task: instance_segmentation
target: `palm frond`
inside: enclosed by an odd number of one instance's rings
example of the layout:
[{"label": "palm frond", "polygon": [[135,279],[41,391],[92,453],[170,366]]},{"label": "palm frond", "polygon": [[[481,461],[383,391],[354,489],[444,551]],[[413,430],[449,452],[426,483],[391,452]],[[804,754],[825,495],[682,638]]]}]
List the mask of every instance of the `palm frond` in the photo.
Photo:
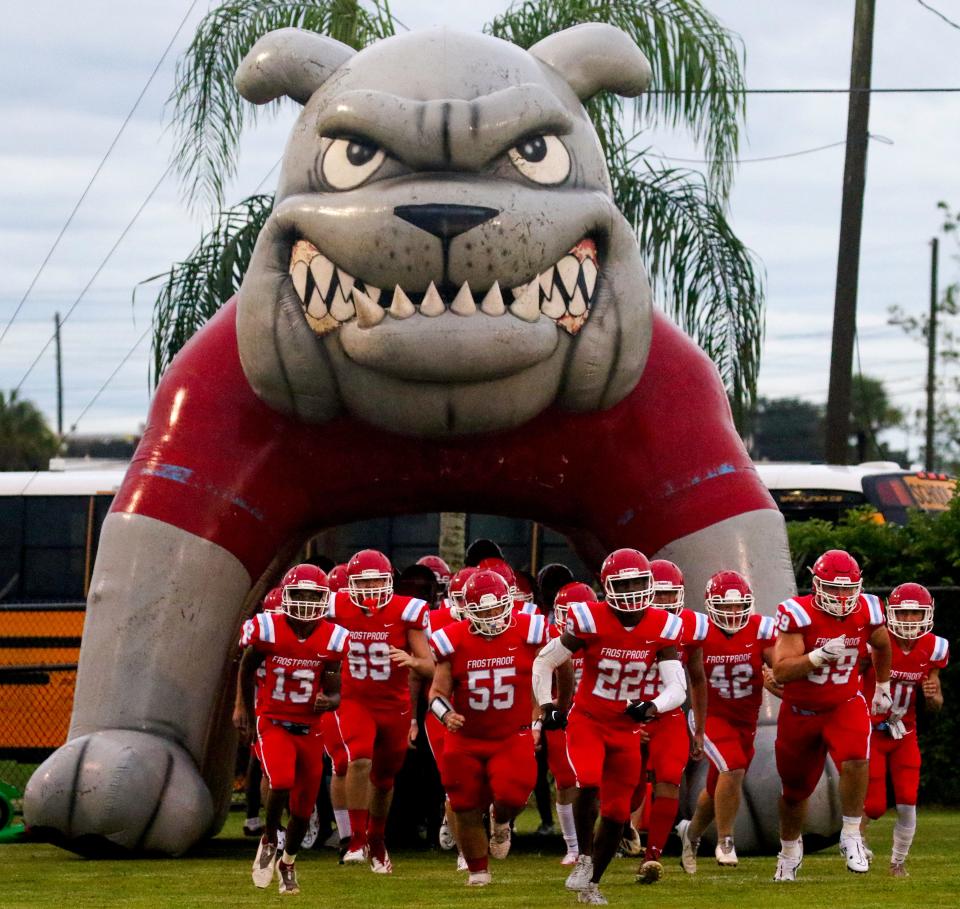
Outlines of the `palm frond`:
[{"label": "palm frond", "polygon": [[187,258],[172,266],[154,304],[152,353],[153,363],[151,380],[154,387],[175,355],[193,335],[238,289],[249,264],[257,238],[272,209],[273,195],[255,195],[220,213],[214,227],[205,234]]},{"label": "palm frond", "polygon": [[[175,163],[185,201],[192,207],[206,204],[217,210],[223,205],[225,186],[236,173],[236,157],[240,136],[246,123],[256,121],[259,111],[238,96],[232,79],[242,59],[258,39],[273,29],[296,27],[323,33],[358,49],[394,32],[388,0],[370,0],[368,7],[355,0],[231,0],[210,11],[200,23],[190,45],[177,64],[174,89],[167,103],[174,105],[171,123],[175,136]],[[278,109],[279,101],[266,107],[272,113]]]},{"label": "palm frond", "polygon": [[754,256],[735,235],[716,199],[711,195],[701,174],[683,169],[660,169],[647,164],[644,169],[614,168],[611,172],[617,205],[636,230],[641,251],[657,301],[704,350],[716,364],[729,393],[737,427],[744,426],[747,414],[754,405],[764,327],[762,270]]},{"label": "palm frond", "polygon": [[[643,95],[634,102],[634,122],[654,126],[685,127],[702,147],[707,160],[711,188],[721,200],[726,200],[731,185],[745,111],[744,50],[739,36],[728,30],[697,0],[515,0],[506,11],[486,26],[489,33],[526,47],[557,31],[584,22],[606,22],[628,33],[651,61],[654,92]],[[620,98],[610,96],[591,104],[589,108],[606,151],[617,143],[624,105]]]}]

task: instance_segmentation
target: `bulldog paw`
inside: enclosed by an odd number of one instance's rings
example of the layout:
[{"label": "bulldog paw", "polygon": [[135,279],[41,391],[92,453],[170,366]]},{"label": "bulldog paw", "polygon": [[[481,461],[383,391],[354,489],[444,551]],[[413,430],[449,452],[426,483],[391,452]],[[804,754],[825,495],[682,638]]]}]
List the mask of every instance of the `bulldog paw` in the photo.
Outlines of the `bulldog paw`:
[{"label": "bulldog paw", "polygon": [[27,786],[24,799],[24,819],[35,835],[82,854],[147,853],[181,854],[195,843],[211,828],[214,813],[211,796],[188,753],[178,744],[153,734],[129,730],[102,730],[71,740],[51,755],[34,773]]}]

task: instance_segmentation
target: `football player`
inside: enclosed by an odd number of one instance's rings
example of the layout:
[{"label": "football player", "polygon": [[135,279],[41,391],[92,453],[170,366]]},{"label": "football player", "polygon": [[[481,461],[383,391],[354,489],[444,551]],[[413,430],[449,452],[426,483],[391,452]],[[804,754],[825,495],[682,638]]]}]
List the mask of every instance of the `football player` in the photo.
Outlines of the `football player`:
[{"label": "football player", "polygon": [[381,874],[392,873],[392,865],[383,840],[396,775],[404,763],[414,710],[411,704],[411,668],[429,677],[433,664],[426,635],[429,607],[426,601],[394,594],[392,565],[384,554],[370,549],[357,552],[347,563],[347,586],[331,599],[330,617],[351,631],[341,707],[335,713],[347,755],[346,794],[351,832],[349,848],[343,858],[344,864],[363,864],[369,859],[371,870]]},{"label": "football player", "polygon": [[[868,778],[868,762],[871,727],[870,714],[884,715],[891,706],[890,676],[891,647],[881,603],[875,595],[863,594],[860,568],[855,559],[844,550],[828,550],[813,565],[812,594],[789,599],[778,605],[773,670],[777,682],[783,685],[783,704],[779,713],[775,749],[777,767],[783,785],[779,807],[781,847],[774,879],[781,882],[795,880],[804,856],[801,837],[807,802],[821,777],[828,752],[840,772],[839,791],[843,821],[839,845],[849,871],[867,873],[869,865],[860,830]],[[870,707],[860,691],[860,665],[870,644],[877,681]]]},{"label": "football player", "polygon": [[428,555],[419,559],[416,564],[428,568],[433,572],[436,579],[438,592],[437,597],[437,602],[442,603],[447,596],[450,582],[453,574],[447,562],[438,555]]},{"label": "football player", "polygon": [[[430,641],[438,662],[430,692],[429,711],[447,728],[440,773],[456,817],[457,835],[470,872],[468,886],[489,885],[488,853],[499,860],[507,856],[510,846],[510,823],[523,809],[536,782],[537,769],[532,730],[531,676],[534,659],[547,638],[544,616],[513,613],[513,598],[505,580],[492,570],[478,570],[468,579],[463,597],[466,619],[434,632]],[[482,816],[492,800],[490,840]]]},{"label": "football player", "polygon": [[[566,719],[560,707],[574,684],[571,657],[582,650],[585,668],[574,698],[567,727],[567,749],[578,790],[574,808],[580,854],[565,886],[578,892],[578,901],[587,904],[607,904],[597,885],[617,849],[623,825],[630,816],[631,797],[641,775],[639,737],[641,725],[680,706],[686,698],[686,677],[679,655],[683,624],[680,618],[651,604],[654,590],[649,560],[637,550],[621,549],[609,554],[600,571],[606,601],[571,604],[562,636],[547,644],[534,666],[534,694],[542,710],[543,724],[546,729],[562,727]],[[650,702],[640,697],[644,679],[656,662],[664,683],[662,693]],[[557,674],[558,696],[554,702],[551,690],[554,670]],[[600,825],[594,836],[599,804]]]},{"label": "football player", "polygon": [[754,596],[748,581],[736,571],[723,570],[710,577],[705,592],[705,608],[709,618],[707,630],[702,642],[703,663],[708,683],[708,697],[703,748],[710,762],[706,787],[700,794],[692,821],[683,820],[676,827],[682,846],[681,865],[690,875],[697,871],[696,853],[701,835],[715,818],[717,829],[716,860],[721,867],[736,867],[738,861],[733,838],[734,824],[740,803],[743,780],[754,753],[754,742],[765,679],[762,667],[772,665],[776,628],[775,619],[754,614]]},{"label": "football player", "polygon": [[[255,729],[258,755],[269,783],[265,828],[252,869],[254,885],[266,889],[278,873],[280,894],[295,894],[299,891],[294,862],[316,803],[323,774],[322,713],[336,709],[340,699],[340,666],[348,646],[347,630],[323,619],[330,596],[325,573],[313,565],[298,565],[286,573],[281,583],[281,614],[264,612],[244,622],[240,644],[244,649],[239,675],[241,698],[234,713],[234,723],[245,738]],[[288,801],[290,814],[282,858],[278,861],[278,832],[281,816]],[[265,672],[254,693],[258,668],[263,663]]]},{"label": "football player", "polygon": [[[865,806],[866,818],[877,819],[887,810],[887,775],[891,779],[897,813],[889,871],[893,877],[907,877],[905,862],[915,833],[917,798],[921,757],[917,741],[915,692],[919,686],[928,710],[939,711],[944,702],[938,673],[948,664],[948,642],[933,633],[934,601],[928,589],[918,583],[903,583],[889,594],[886,613],[892,648],[891,687],[892,705],[887,715],[875,717],[870,749],[869,782]],[[869,667],[864,678],[864,691],[870,697],[875,684],[875,672]]]},{"label": "football player", "polygon": [[[543,734],[546,743],[548,765],[556,783],[556,808],[566,849],[561,865],[574,865],[579,855],[579,850],[573,808],[576,792],[576,778],[567,754],[565,728],[545,730]],[[565,626],[570,605],[575,602],[594,602],[596,597],[592,589],[585,583],[573,582],[565,585],[557,592],[553,605],[554,622],[548,629],[551,639],[560,637]],[[574,678],[573,684],[574,692],[582,677],[584,660],[582,652],[577,652],[572,659]],[[560,704],[560,709],[566,709],[567,704]]]},{"label": "football player", "polygon": [[[663,876],[661,853],[675,821],[679,805],[680,782],[689,757],[699,760],[703,753],[704,724],[707,706],[707,690],[701,646],[706,635],[708,622],[706,615],[684,607],[684,579],[679,567],[671,561],[659,559],[650,562],[654,589],[653,604],[679,617],[683,625],[680,657],[687,670],[691,704],[692,748],[687,730],[687,721],[681,707],[662,713],[645,725],[641,735],[642,767],[640,780],[631,803],[639,816],[646,791],[646,770],[651,770],[654,779],[652,804],[649,813],[646,849],[636,877],[639,883],[652,884]],[[641,700],[652,700],[661,693],[662,684],[658,668],[655,663],[649,669],[640,692]],[[636,835],[633,825],[629,830]]]}]

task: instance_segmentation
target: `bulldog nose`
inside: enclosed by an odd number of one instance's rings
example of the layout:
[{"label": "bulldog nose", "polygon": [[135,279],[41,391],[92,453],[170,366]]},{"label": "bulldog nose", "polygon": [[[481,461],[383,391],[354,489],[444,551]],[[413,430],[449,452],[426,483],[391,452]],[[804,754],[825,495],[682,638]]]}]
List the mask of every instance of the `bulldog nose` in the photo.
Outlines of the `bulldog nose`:
[{"label": "bulldog nose", "polygon": [[404,220],[446,242],[459,235],[491,219],[500,213],[498,209],[485,207],[450,204],[400,205],[394,208],[395,215]]}]

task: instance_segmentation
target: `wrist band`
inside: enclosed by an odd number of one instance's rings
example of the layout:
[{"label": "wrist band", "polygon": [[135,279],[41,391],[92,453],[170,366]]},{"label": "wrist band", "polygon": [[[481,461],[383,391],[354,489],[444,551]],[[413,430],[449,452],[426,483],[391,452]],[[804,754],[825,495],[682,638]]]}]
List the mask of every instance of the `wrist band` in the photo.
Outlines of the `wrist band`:
[{"label": "wrist band", "polygon": [[442,696],[436,696],[431,700],[429,708],[432,713],[441,723],[447,714],[453,711],[453,706],[448,699]]}]

